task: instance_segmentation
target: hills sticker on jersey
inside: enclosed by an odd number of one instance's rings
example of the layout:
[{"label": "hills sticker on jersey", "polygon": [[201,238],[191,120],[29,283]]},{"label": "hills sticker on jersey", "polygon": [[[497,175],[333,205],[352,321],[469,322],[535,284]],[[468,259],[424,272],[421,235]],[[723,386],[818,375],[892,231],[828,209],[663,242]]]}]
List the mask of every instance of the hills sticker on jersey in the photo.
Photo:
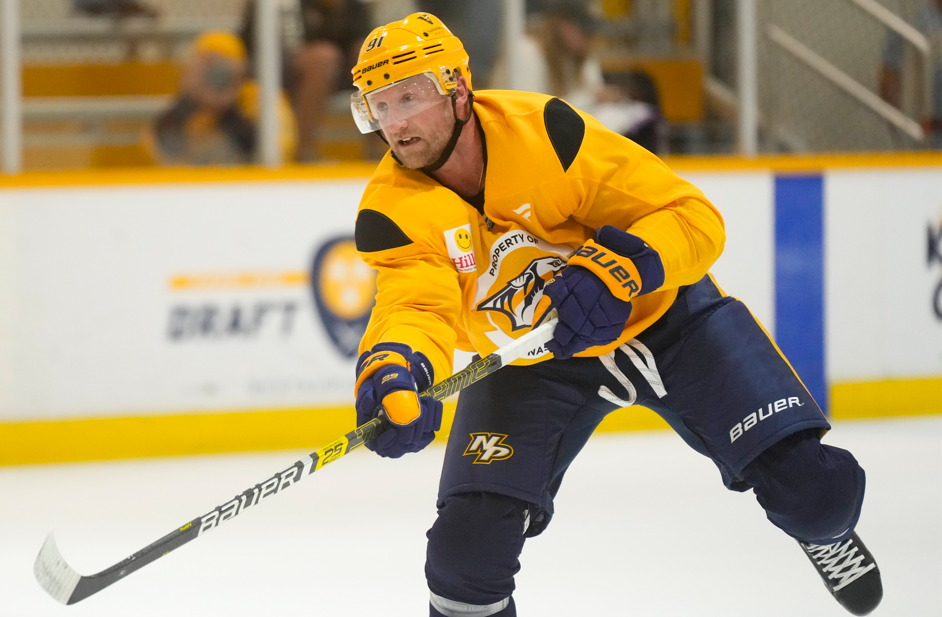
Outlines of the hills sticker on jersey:
[{"label": "hills sticker on jersey", "polygon": [[443,233],[446,243],[449,256],[459,272],[464,273],[472,272],[476,271],[477,266],[474,254],[470,224],[466,224],[459,227],[448,230]]}]

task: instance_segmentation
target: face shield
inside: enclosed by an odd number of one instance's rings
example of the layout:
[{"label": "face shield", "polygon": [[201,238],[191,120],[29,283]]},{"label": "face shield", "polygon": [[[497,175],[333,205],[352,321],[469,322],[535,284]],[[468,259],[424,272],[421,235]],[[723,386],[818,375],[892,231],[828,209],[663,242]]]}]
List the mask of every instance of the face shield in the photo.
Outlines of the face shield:
[{"label": "face shield", "polygon": [[442,90],[439,81],[430,73],[423,73],[370,92],[364,97],[358,92],[351,96],[351,107],[354,118],[360,131],[365,134],[396,125],[449,100],[450,96]]}]

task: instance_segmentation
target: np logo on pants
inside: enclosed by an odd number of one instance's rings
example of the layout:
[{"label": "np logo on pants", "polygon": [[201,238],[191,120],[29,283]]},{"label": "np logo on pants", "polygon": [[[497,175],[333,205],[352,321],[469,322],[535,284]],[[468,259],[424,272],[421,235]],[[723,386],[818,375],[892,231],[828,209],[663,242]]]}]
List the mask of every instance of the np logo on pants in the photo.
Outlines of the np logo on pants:
[{"label": "np logo on pants", "polygon": [[502,441],[508,437],[506,434],[488,433],[470,433],[471,440],[463,455],[477,455],[472,464],[490,464],[492,461],[506,459],[513,455],[513,449]]}]

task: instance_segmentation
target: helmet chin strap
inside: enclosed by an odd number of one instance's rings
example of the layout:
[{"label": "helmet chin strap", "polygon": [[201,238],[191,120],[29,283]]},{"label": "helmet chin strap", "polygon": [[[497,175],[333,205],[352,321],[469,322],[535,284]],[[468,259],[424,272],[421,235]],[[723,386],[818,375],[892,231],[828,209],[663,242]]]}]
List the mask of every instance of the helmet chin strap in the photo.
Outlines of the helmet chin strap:
[{"label": "helmet chin strap", "polygon": [[[458,119],[456,108],[456,92],[451,95],[451,99],[455,121],[451,137],[441,155],[434,163],[420,168],[420,170],[426,173],[433,172],[441,168],[451,156],[459,138],[464,125],[469,121],[473,110],[473,93],[469,91],[469,112],[468,117],[463,120]],[[389,145],[389,142],[381,130],[378,130],[374,132],[383,142]],[[394,152],[390,151],[390,155],[398,164],[402,165],[402,162],[396,156]]]},{"label": "helmet chin strap", "polygon": [[419,169],[427,174],[438,170],[448,161],[456,146],[462,130],[464,126],[471,118],[473,111],[473,93],[469,91],[469,113],[467,117],[462,120],[458,118],[456,107],[456,98],[457,92],[453,93],[451,99],[455,121],[451,137],[439,158],[434,162]]}]

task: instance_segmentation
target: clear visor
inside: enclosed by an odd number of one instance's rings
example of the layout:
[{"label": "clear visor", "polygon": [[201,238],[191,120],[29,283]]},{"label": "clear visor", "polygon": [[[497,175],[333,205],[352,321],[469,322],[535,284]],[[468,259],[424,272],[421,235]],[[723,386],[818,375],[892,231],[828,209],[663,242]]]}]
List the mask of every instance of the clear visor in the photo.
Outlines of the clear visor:
[{"label": "clear visor", "polygon": [[424,73],[389,85],[369,93],[364,97],[357,92],[351,96],[351,109],[358,128],[363,134],[385,129],[408,120],[414,116],[449,100],[449,95],[443,92],[437,79],[429,73]]}]

